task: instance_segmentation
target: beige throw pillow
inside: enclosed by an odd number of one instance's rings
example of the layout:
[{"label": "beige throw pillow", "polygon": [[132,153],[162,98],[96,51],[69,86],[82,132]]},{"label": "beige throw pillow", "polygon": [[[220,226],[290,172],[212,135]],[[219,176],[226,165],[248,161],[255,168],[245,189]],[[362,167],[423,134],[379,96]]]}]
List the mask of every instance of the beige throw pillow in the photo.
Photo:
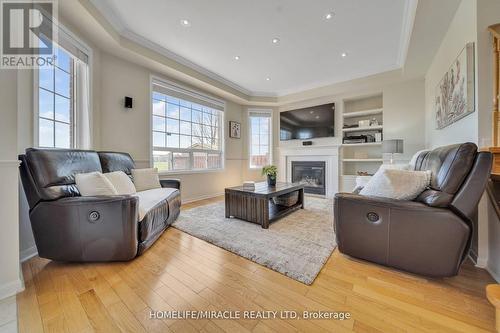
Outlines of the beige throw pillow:
[{"label": "beige throw pillow", "polygon": [[431,171],[414,171],[404,170],[386,169],[380,168],[364,187],[358,194],[368,196],[375,196],[403,200],[413,200],[429,186],[431,177]]},{"label": "beige throw pillow", "polygon": [[110,181],[100,172],[91,172],[89,173],[83,173],[75,175],[75,180],[76,186],[80,192],[81,196],[103,196],[116,195],[118,194],[116,190]]},{"label": "beige throw pillow", "polygon": [[136,189],[134,185],[129,176],[123,171],[114,171],[116,172],[104,173],[104,175],[112,184],[116,190],[119,195],[130,195],[136,193]]},{"label": "beige throw pillow", "polygon": [[158,188],[162,188],[161,187],[158,174],[158,168],[147,168],[145,169],[132,169],[131,171],[134,184],[137,192],[142,191]]}]

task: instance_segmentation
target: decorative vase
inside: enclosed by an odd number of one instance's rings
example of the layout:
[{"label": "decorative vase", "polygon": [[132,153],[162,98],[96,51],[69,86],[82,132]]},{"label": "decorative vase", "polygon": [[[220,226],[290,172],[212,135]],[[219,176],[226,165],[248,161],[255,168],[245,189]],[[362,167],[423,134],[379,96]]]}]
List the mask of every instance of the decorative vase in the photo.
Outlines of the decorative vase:
[{"label": "decorative vase", "polygon": [[269,186],[275,186],[276,184],[276,176],[267,175],[267,182]]}]

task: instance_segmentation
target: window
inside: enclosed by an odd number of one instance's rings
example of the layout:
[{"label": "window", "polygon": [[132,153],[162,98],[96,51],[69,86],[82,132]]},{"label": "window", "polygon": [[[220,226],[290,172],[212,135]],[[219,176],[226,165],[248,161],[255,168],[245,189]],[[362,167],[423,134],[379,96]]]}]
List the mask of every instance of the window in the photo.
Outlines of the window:
[{"label": "window", "polygon": [[159,172],[194,171],[213,170],[223,168],[223,147],[222,136],[223,114],[223,105],[212,101],[204,101],[202,95],[184,90],[180,93],[178,88],[167,84],[153,83],[152,104],[152,150],[153,166],[158,168]]},{"label": "window", "polygon": [[38,99],[39,147],[46,147],[69,148],[74,147],[74,133],[73,129],[74,125],[74,94],[73,90],[74,74],[74,60],[66,51],[59,47],[57,49],[57,62],[56,66],[44,67],[39,69],[38,82]]},{"label": "window", "polygon": [[59,45],[54,45],[56,57],[55,65],[40,67],[35,74],[35,110],[37,110],[35,120],[35,144],[40,147],[49,148],[81,148],[86,149],[90,148],[89,95],[88,68],[88,51],[83,52],[81,47],[64,29],[60,29],[59,36]]},{"label": "window", "polygon": [[250,153],[249,160],[250,168],[259,168],[272,163],[272,132],[271,111],[263,110],[249,110],[249,140],[250,144],[249,149]]}]

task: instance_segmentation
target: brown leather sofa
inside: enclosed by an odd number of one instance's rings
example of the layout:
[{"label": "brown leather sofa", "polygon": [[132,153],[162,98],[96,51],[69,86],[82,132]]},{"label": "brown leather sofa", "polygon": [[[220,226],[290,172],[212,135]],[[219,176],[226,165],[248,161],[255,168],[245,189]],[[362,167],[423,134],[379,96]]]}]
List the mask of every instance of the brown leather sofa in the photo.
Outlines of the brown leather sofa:
[{"label": "brown leather sofa", "polygon": [[181,202],[180,197],[180,182],[176,180],[160,180],[164,190],[159,190],[159,200],[139,221],[139,200],[137,196],[129,195],[82,197],[75,184],[74,177],[76,173],[124,171],[128,176],[136,165],[128,153],[54,149],[39,149],[29,148],[24,155],[20,155],[20,175],[30,209],[29,213],[34,237],[40,257],[61,261],[85,262],[90,261],[122,261],[129,260],[141,254],[155,242],[163,232],[179,215]]},{"label": "brown leather sofa", "polygon": [[442,147],[420,154],[417,159],[415,170],[430,170],[432,174],[430,187],[422,193],[413,201],[404,201],[342,193],[336,195],[334,204],[335,228],[339,251],[347,255],[418,274],[434,277],[443,277],[456,275],[470,248],[474,221],[477,217],[477,205],[483,193],[491,170],[492,156],[489,152],[478,152],[475,143],[465,143]]}]

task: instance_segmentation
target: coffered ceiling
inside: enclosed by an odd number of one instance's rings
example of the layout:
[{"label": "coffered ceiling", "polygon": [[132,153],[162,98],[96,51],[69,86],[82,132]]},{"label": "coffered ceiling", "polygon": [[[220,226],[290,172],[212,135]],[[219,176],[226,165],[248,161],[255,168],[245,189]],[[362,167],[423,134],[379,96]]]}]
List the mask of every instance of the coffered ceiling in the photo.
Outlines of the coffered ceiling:
[{"label": "coffered ceiling", "polygon": [[405,61],[416,10],[416,0],[257,0],[253,1],[241,0],[149,0],[145,1],[123,0],[90,0],[120,35],[147,47],[250,96],[279,96],[401,68]]}]

